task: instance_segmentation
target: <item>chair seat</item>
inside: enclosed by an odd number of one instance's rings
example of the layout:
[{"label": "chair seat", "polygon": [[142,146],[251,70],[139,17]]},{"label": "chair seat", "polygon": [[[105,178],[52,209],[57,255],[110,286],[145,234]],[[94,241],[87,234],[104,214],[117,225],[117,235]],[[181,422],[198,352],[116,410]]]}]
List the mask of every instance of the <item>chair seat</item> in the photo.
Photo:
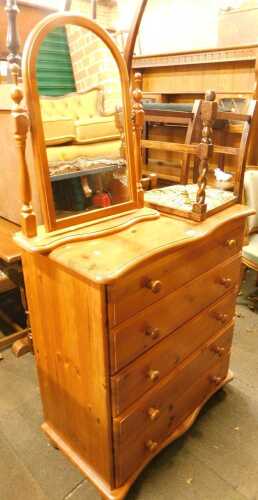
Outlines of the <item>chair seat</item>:
[{"label": "chair seat", "polygon": [[[180,184],[152,190],[146,192],[144,196],[146,202],[161,208],[165,207],[173,209],[182,210],[189,212],[191,211],[196,200],[198,186],[195,184],[182,185]],[[206,197],[207,211],[212,210],[226,203],[233,201],[235,198],[233,193],[214,188],[207,186],[206,191]]]},{"label": "chair seat", "polygon": [[[193,103],[156,103],[151,102],[151,103],[143,101],[143,107],[144,111],[158,111],[162,113],[165,113],[170,111],[183,112],[192,112],[193,108]],[[228,123],[228,121],[226,120],[216,119],[213,125],[213,129],[223,129]],[[160,118],[161,122],[162,120],[162,115]],[[158,122],[158,117],[157,120]]]},{"label": "chair seat", "polygon": [[243,257],[250,261],[252,261],[256,264],[258,265],[258,233],[253,234],[249,235],[249,244],[243,247],[242,252]]},{"label": "chair seat", "polygon": [[193,107],[193,103],[148,103],[143,101],[143,106],[144,110],[157,111],[167,111],[192,112]]}]

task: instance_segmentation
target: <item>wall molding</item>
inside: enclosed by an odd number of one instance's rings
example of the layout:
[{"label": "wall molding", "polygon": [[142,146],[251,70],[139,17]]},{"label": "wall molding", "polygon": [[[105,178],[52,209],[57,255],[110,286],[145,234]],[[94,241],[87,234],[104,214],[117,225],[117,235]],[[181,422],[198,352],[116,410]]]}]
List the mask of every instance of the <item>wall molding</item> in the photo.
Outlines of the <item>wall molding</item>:
[{"label": "wall molding", "polygon": [[142,56],[136,56],[133,60],[133,69],[147,68],[152,67],[183,66],[183,65],[223,63],[238,61],[256,61],[258,49],[258,44],[248,46],[227,48],[190,51],[167,54],[163,54]]}]

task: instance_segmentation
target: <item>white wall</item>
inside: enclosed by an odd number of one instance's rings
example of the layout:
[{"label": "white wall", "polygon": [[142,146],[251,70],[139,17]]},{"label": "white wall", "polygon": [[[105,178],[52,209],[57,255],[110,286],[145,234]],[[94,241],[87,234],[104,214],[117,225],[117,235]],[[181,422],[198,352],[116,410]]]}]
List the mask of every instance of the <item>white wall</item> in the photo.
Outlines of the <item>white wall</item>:
[{"label": "white wall", "polygon": [[[218,25],[219,13],[221,9],[238,8],[241,6],[255,6],[258,2],[257,0],[148,0],[147,6],[145,12],[142,22],[140,36],[140,44],[143,54],[153,54],[203,48],[215,47],[219,45],[218,40]],[[118,0],[119,9],[120,15],[119,26],[125,29],[129,27],[137,4],[139,0]]]},{"label": "white wall", "polygon": [[65,1],[66,0],[24,0],[24,3],[32,4],[38,6],[42,6],[51,7],[54,9],[62,10],[64,9]]}]

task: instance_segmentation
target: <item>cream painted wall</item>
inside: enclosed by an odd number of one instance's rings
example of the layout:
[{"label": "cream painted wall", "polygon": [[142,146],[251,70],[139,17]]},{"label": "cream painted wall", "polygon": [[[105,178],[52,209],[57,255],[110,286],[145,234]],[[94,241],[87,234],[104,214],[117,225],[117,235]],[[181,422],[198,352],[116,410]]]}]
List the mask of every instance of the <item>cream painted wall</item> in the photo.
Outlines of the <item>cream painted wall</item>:
[{"label": "cream painted wall", "polygon": [[[219,38],[219,21],[220,17],[226,10],[243,8],[250,9],[254,8],[258,6],[258,0],[148,0],[148,2],[142,22],[140,36],[140,44],[142,54],[151,54],[212,47],[221,46]],[[117,23],[119,28],[128,29],[130,26],[136,6],[139,0],[118,0],[119,18]],[[253,42],[254,35],[252,33],[252,39],[249,43]],[[242,43],[247,43],[245,39]]]}]

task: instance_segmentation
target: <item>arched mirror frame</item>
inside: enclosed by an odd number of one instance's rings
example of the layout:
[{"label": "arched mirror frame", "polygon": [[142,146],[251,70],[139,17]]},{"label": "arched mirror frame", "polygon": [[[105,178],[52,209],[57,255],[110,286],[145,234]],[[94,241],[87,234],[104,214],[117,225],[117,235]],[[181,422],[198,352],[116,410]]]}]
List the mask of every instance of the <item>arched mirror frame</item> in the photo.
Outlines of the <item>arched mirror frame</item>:
[{"label": "arched mirror frame", "polygon": [[[41,21],[30,34],[25,45],[22,66],[22,72],[27,106],[30,118],[32,140],[35,166],[39,187],[43,220],[44,225],[47,231],[51,231],[125,212],[142,207],[142,199],[137,178],[137,154],[135,150],[137,146],[133,136],[132,123],[132,111],[129,90],[129,79],[126,64],[117,47],[106,31],[94,22],[82,15],[66,13],[52,14]],[[122,97],[124,124],[126,158],[128,165],[128,184],[130,188],[130,201],[85,213],[73,215],[57,220],[55,210],[52,190],[48,167],[48,163],[41,117],[40,98],[38,91],[36,72],[36,60],[42,42],[47,34],[54,29],[69,24],[75,25],[89,30],[102,40],[112,54],[117,65],[120,76]]]}]

